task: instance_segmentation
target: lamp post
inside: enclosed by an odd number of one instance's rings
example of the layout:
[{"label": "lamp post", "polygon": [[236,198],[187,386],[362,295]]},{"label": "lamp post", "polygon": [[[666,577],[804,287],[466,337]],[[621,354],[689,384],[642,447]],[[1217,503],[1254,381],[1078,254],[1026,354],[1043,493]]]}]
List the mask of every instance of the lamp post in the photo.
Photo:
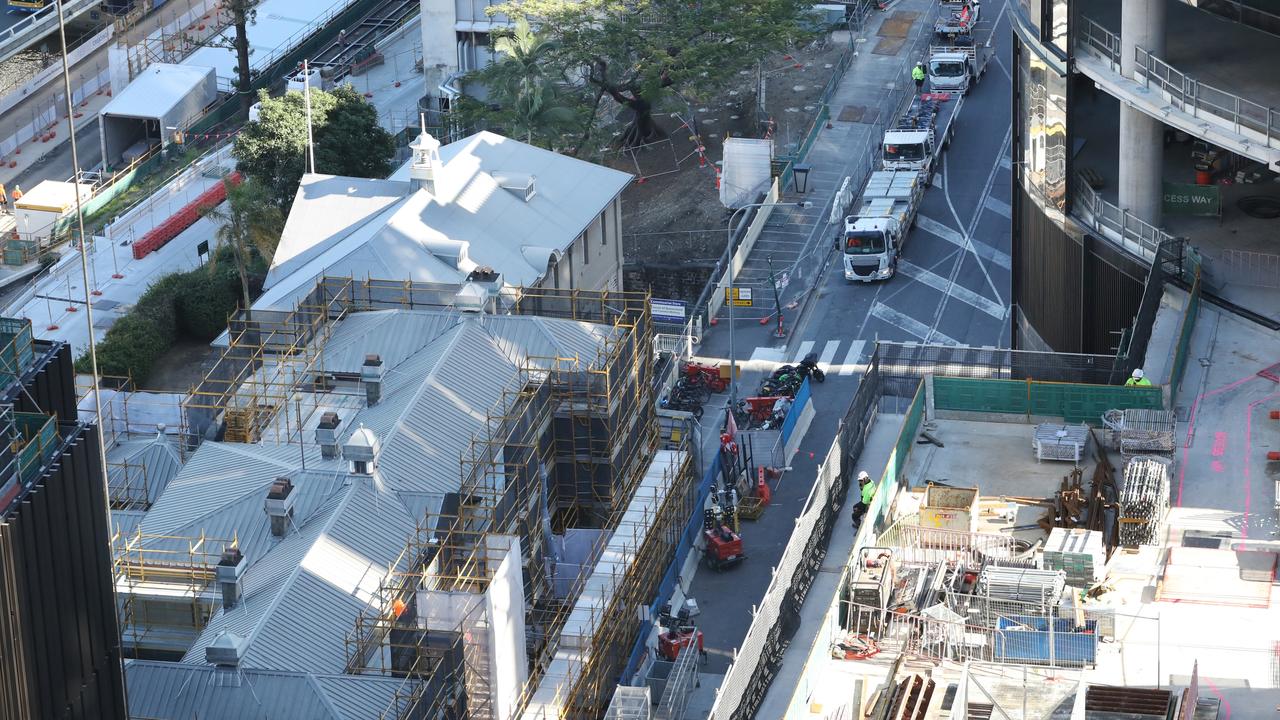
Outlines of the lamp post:
[{"label": "lamp post", "polygon": [[793,205],[802,209],[811,207],[812,203],[808,201],[798,202],[767,202],[747,204],[738,208],[731,214],[727,229],[727,242],[725,254],[728,258],[727,287],[725,291],[726,295],[726,303],[729,307],[729,354],[730,368],[729,391],[729,411],[733,412],[737,405],[737,386],[736,357],[734,347],[734,307],[737,300],[734,288],[733,248],[735,220],[740,213],[747,209],[789,205]]}]

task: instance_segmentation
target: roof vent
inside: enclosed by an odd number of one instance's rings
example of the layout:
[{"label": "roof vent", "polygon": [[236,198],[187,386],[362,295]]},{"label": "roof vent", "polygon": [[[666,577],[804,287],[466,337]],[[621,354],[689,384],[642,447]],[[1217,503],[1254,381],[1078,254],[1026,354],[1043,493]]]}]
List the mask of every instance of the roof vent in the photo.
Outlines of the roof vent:
[{"label": "roof vent", "polygon": [[366,393],[367,405],[372,408],[381,400],[381,388],[384,371],[383,362],[378,354],[368,354],[365,358],[361,371],[361,377]]},{"label": "roof vent", "polygon": [[499,186],[528,203],[536,196],[535,176],[531,174],[519,173],[495,173],[494,177]]},{"label": "roof vent", "polygon": [[322,415],[315,432],[315,441],[321,447],[322,458],[331,459],[338,457],[339,451],[339,429],[341,422],[340,417],[336,412],[326,411]]},{"label": "roof vent", "polygon": [[237,547],[232,547],[223,551],[219,562],[216,568],[216,578],[222,592],[224,609],[230,609],[236,606],[241,599],[242,591],[242,578],[245,568],[243,553]]},{"label": "roof vent", "polygon": [[379,440],[373,431],[361,425],[354,431],[343,447],[343,456],[352,466],[351,473],[359,475],[372,475],[375,468],[380,446]]},{"label": "roof vent", "polygon": [[217,666],[228,667],[235,667],[239,665],[247,649],[248,643],[243,637],[223,630],[205,649],[206,661]]},{"label": "roof vent", "polygon": [[282,537],[286,534],[288,525],[292,519],[296,496],[292,480],[287,477],[279,477],[272,484],[268,492],[265,502],[265,510],[270,518],[272,536]]}]

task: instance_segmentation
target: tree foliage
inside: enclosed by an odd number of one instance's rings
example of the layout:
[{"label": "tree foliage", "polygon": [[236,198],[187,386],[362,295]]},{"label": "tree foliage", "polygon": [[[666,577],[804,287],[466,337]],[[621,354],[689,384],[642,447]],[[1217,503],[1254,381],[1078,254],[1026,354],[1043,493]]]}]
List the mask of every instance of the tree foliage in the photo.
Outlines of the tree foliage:
[{"label": "tree foliage", "polygon": [[477,115],[488,124],[495,125],[505,133],[531,143],[554,148],[564,136],[584,121],[575,96],[578,91],[569,84],[563,68],[556,69],[557,44],[548,38],[546,33],[534,31],[526,18],[520,17],[512,29],[495,33],[493,41],[494,61],[473,76],[487,91],[490,103],[474,103],[463,110]]},{"label": "tree foliage", "polygon": [[638,145],[658,139],[663,133],[654,120],[654,110],[668,93],[691,100],[707,99],[741,77],[739,73],[771,54],[783,50],[808,34],[804,26],[810,4],[799,0],[514,0],[490,10],[532,24],[547,45],[537,65],[543,74],[563,76],[606,95],[631,111],[631,122],[619,139],[625,145]]},{"label": "tree foliage", "polygon": [[[224,180],[227,191],[227,201],[204,212],[219,225],[216,234],[220,249],[227,248],[240,282],[242,307],[248,320],[254,292],[251,287],[251,276],[254,265],[260,262],[268,266],[278,244],[283,227],[283,217],[278,207],[274,205],[258,182],[251,178],[238,185]],[[218,255],[214,255],[210,265],[216,268]]]},{"label": "tree foliage", "polygon": [[[264,91],[259,94],[259,119],[246,124],[236,138],[232,152],[241,171],[258,183],[260,188],[285,215],[291,205],[307,163],[307,121],[306,102],[303,93],[290,92],[279,98],[270,98]],[[378,125],[376,110],[348,84],[329,92],[310,90],[312,136],[315,146],[316,173],[368,177],[383,177],[390,172],[396,146],[393,137]]]}]

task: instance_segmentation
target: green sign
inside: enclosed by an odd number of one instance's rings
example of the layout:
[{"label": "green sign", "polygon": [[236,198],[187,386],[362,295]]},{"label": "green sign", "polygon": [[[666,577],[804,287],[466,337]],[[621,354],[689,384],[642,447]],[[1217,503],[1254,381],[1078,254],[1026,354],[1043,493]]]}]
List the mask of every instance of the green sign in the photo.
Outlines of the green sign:
[{"label": "green sign", "polygon": [[1164,213],[1206,216],[1217,216],[1221,214],[1221,203],[1220,188],[1216,185],[1204,185],[1164,182],[1163,187],[1163,209]]}]

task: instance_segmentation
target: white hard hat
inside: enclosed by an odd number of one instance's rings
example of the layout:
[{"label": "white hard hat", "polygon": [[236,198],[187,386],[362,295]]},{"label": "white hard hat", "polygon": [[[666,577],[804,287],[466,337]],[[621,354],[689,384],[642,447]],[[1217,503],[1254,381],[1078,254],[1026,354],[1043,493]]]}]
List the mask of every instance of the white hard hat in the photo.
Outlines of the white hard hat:
[{"label": "white hard hat", "polygon": [[1138,368],[1133,371],[1132,377],[1136,379],[1141,379],[1144,377],[1144,373],[1142,369]]},{"label": "white hard hat", "polygon": [[864,480],[870,481],[870,476],[866,471],[862,471],[858,474],[857,478],[860,482]]}]

